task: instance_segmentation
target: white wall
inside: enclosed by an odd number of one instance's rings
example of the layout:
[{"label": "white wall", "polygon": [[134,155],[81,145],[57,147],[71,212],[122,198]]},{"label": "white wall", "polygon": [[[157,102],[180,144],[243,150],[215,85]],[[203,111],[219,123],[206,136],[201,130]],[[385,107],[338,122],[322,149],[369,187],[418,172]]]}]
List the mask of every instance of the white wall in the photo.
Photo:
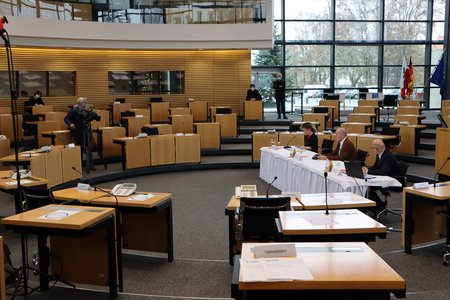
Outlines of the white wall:
[{"label": "white wall", "polygon": [[19,46],[55,47],[117,49],[268,49],[273,47],[273,23],[271,1],[268,0],[267,23],[249,24],[191,24],[187,25],[171,24],[138,24],[106,23],[75,21],[47,20],[34,18],[8,16],[9,22],[5,27],[10,35],[12,46]]}]

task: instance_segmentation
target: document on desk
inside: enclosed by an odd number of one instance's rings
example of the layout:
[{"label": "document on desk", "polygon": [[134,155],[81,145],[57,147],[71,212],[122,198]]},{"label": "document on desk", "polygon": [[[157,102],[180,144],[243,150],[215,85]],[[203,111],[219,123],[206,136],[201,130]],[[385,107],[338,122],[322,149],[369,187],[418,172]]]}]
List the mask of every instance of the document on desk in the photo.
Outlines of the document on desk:
[{"label": "document on desk", "polygon": [[[22,179],[21,182],[21,184],[26,184],[31,183],[34,181],[27,179]],[[13,185],[17,185],[17,180],[15,181],[6,182],[6,184],[11,186]]]},{"label": "document on desk", "polygon": [[134,201],[144,201],[151,198],[155,196],[154,194],[139,194],[135,195],[129,198],[127,198],[127,200]]},{"label": "document on desk", "polygon": [[306,280],[313,280],[313,276],[302,259],[297,257],[298,258],[280,258],[252,259],[247,260],[243,259],[240,259],[241,271],[241,282],[258,282],[281,281]]},{"label": "document on desk", "polygon": [[39,218],[39,219],[52,220],[60,220],[80,212],[81,211],[72,210],[61,209],[53,211],[40,217]]}]

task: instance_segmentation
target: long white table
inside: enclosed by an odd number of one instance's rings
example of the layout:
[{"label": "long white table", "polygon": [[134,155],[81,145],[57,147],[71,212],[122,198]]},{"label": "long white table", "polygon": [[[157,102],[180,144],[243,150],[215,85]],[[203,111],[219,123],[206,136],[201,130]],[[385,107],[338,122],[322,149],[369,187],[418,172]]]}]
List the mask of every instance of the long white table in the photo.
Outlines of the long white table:
[{"label": "long white table", "polygon": [[[326,161],[322,160],[313,160],[312,156],[316,153],[304,150],[301,154],[302,160],[290,158],[290,151],[282,148],[274,149],[265,147],[261,149],[260,174],[260,178],[269,183],[277,176],[278,177],[273,185],[283,192],[316,193],[320,193],[324,192],[325,186],[324,170]],[[387,187],[392,186],[401,187],[401,184],[396,179],[386,176],[374,176],[375,178],[366,180],[355,178],[345,175],[345,170],[344,163],[339,161],[333,161],[333,167],[334,171],[328,174],[328,193],[345,192],[350,192],[364,196],[369,186],[376,186]]]}]

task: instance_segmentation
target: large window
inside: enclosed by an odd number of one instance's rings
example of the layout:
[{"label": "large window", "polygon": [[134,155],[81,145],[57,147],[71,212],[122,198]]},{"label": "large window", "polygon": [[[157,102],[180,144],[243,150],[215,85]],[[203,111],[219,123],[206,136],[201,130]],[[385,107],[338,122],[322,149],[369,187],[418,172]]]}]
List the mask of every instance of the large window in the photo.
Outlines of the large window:
[{"label": "large window", "polygon": [[163,94],[184,94],[185,71],[110,71],[108,75],[109,77],[109,94],[114,95],[140,95]]},{"label": "large window", "polygon": [[[264,72],[268,67],[285,74],[287,99],[299,99],[298,94],[303,93],[306,98],[314,88],[319,98],[324,87],[334,88],[339,92],[346,94],[346,107],[356,105],[357,89],[363,87],[381,91],[385,94],[399,94],[402,62],[405,57],[413,62],[415,81],[415,98],[424,97],[428,106],[432,108],[440,107],[440,97],[437,88],[433,85],[423,93],[426,82],[442,53],[444,36],[446,0],[310,0],[306,1],[290,0],[274,0],[274,17],[276,44],[274,50],[252,51],[253,73]],[[300,106],[299,102],[294,102],[293,107]],[[269,97],[268,102],[275,100]],[[260,90],[266,88],[259,85]]]},{"label": "large window", "polygon": [[[15,77],[16,87],[13,89],[17,89],[18,95],[33,95],[35,91],[41,91],[44,96],[75,96],[75,82],[76,72],[72,71],[16,71]],[[0,97],[10,97],[10,91],[9,80],[7,71],[0,71]]]}]

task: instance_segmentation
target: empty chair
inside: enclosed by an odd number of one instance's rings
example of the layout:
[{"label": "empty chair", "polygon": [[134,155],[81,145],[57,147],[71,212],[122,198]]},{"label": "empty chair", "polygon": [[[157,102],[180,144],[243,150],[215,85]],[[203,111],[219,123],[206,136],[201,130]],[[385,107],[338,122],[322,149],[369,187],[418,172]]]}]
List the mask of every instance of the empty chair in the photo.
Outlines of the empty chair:
[{"label": "empty chair", "polygon": [[279,217],[278,213],[279,211],[290,210],[290,197],[274,198],[247,198],[243,197],[239,200],[241,204],[240,209],[239,225],[242,229],[242,240],[253,240],[264,241],[277,239],[279,231],[278,230],[275,219]]},{"label": "empty chair", "polygon": [[[396,214],[397,215],[402,216],[402,210],[400,209],[395,209],[389,208],[387,207],[388,203],[388,199],[391,195],[392,192],[401,192],[403,191],[403,187],[407,186],[407,180],[406,176],[409,165],[403,162],[404,161],[399,161],[399,167],[400,175],[398,176],[393,176],[393,178],[397,179],[401,184],[403,186],[399,187],[395,187],[383,188],[380,190],[385,199],[383,200],[385,207],[376,217],[377,221],[383,213],[385,215],[388,213]],[[394,228],[389,228],[389,230],[394,231],[398,231],[400,230],[392,229]]]},{"label": "empty chair", "polygon": [[163,98],[161,97],[151,97],[150,100],[151,103],[159,102],[163,102]]},{"label": "empty chair", "polygon": [[231,108],[225,107],[217,107],[216,110],[216,114],[231,114],[232,112]]},{"label": "empty chair", "polygon": [[26,211],[34,209],[50,204],[54,203],[53,195],[50,190],[46,188],[32,187],[22,187],[23,198],[22,207],[22,211]]},{"label": "empty chair", "polygon": [[154,127],[142,127],[141,130],[142,133],[146,133],[148,135],[159,135],[159,131],[158,128]]},{"label": "empty chair", "polygon": [[368,155],[368,152],[360,149],[357,150],[357,155],[358,161],[360,161],[362,165],[365,165],[365,161]]},{"label": "empty chair", "polygon": [[382,127],[381,135],[392,135],[397,137],[394,139],[383,139],[383,141],[387,149],[391,149],[395,147],[400,145],[401,141],[400,130],[399,128],[392,128],[388,126],[384,126],[386,127]]},{"label": "empty chair", "polygon": [[332,153],[333,149],[334,141],[330,139],[325,139],[322,141],[321,150],[321,154],[328,154]]}]

